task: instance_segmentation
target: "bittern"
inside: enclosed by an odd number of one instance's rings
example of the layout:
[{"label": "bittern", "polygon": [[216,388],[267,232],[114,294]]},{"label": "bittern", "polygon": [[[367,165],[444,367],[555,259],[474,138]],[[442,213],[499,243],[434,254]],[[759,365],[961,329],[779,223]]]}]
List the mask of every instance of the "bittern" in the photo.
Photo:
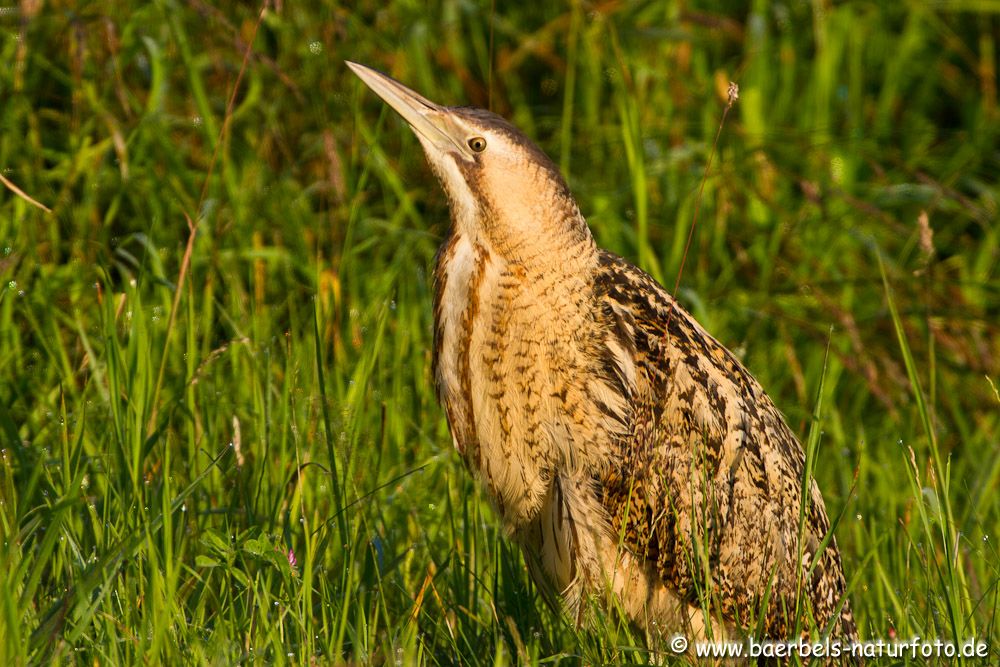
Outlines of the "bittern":
[{"label": "bittern", "polygon": [[528,568],[541,591],[580,619],[587,599],[613,603],[649,634],[684,633],[689,638],[734,636],[757,629],[772,638],[824,632],[845,639],[856,638],[839,552],[817,483],[806,475],[803,448],[757,380],[647,273],[597,245],[561,173],[545,153],[502,117],[480,108],[439,106],[376,70],[349,61],[351,70],[410,124],[449,200],[451,230],[435,261],[434,375],[456,449],[486,490],[508,533],[522,548]]}]

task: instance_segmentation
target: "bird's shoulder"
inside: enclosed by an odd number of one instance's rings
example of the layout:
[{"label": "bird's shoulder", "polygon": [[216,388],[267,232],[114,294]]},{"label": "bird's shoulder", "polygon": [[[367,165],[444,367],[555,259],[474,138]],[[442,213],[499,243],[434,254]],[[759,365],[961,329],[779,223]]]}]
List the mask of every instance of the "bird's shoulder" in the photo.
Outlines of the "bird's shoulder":
[{"label": "bird's shoulder", "polygon": [[761,386],[735,355],[707,331],[649,274],[609,251],[600,251],[594,284],[597,303],[598,319],[629,349],[646,380],[660,389],[690,385],[685,391],[718,394],[716,408],[725,413],[724,401],[727,397],[744,402],[770,404]]},{"label": "bird's shoulder", "polygon": [[746,471],[764,473],[772,479],[783,476],[798,480],[805,462],[802,447],[765,391],[738,358],[699,324],[672,296],[647,273],[608,251],[601,251],[594,283],[597,317],[605,334],[605,347],[625,349],[633,368],[621,369],[620,354],[609,354],[608,368],[632,381],[623,383],[635,406],[635,418],[642,423],[632,426],[648,437],[629,439],[628,446],[645,448],[679,446],[696,439],[706,446],[716,463],[746,455],[750,457],[741,468]]}]

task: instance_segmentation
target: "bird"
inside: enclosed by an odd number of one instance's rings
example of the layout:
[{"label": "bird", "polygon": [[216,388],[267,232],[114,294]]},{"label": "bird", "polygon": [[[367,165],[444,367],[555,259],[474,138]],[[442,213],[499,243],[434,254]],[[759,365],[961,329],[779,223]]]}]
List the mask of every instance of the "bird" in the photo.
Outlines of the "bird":
[{"label": "bird", "polygon": [[510,539],[520,545],[527,568],[543,597],[581,624],[595,604],[620,610],[653,642],[681,634],[690,640],[748,635],[776,639],[818,636],[857,640],[841,557],[817,482],[807,475],[804,449],[762,387],[734,354],[715,339],[652,276],[597,244],[558,166],[534,143],[505,118],[479,107],[438,105],[375,69],[347,60],[348,67],[411,127],[446,195],[450,212],[449,232],[435,259],[433,374],[454,445],[470,472],[483,486]]}]

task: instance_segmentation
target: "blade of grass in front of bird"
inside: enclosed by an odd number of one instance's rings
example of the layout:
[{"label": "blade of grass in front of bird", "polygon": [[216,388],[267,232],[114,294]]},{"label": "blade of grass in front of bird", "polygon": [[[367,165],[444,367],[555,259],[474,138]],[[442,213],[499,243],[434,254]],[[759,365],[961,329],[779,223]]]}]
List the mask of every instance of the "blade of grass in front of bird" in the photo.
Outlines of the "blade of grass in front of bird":
[{"label": "blade of grass in front of bird", "polygon": [[[950,495],[950,460],[947,466],[942,463],[936,432],[924,394],[902,321],[897,310],[880,252],[877,257],[887,302],[916,406],[927,437],[935,473],[930,490],[936,497],[934,511],[943,552],[944,572],[939,571],[947,607],[949,624],[953,642],[961,642],[966,631],[975,636],[976,627],[964,572],[957,562],[959,536],[955,528],[951,510]],[[916,464],[913,459],[913,469],[910,475],[916,502],[919,507],[928,543],[928,548],[932,548],[931,525],[924,508],[924,493],[919,487]]]},{"label": "blade of grass in front of bird", "polygon": [[[797,570],[799,574],[796,584],[795,615],[795,631],[792,636],[797,636],[801,627],[801,617],[803,598],[803,586],[805,578],[801,572],[803,563],[806,522],[812,502],[813,475],[819,450],[820,440],[823,433],[822,428],[825,386],[833,334],[832,326],[828,338],[824,356],[805,448],[804,465],[801,481],[799,511],[797,534]],[[819,555],[824,553],[825,545],[821,545],[812,556],[810,573],[820,559]],[[821,538],[829,541],[833,529]]]}]

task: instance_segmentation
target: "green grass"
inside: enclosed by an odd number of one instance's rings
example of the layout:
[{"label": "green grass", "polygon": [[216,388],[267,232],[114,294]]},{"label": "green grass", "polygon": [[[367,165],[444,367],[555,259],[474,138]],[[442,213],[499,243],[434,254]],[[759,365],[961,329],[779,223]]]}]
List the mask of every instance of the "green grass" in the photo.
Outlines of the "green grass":
[{"label": "green grass", "polygon": [[[613,614],[582,630],[546,610],[491,510],[455,453],[430,378],[432,260],[447,227],[446,205],[411,133],[341,65],[345,57],[384,69],[438,102],[492,105],[536,139],[564,170],[598,241],[673,286],[730,79],[741,85],[708,176],[679,297],[709,330],[744,359],[803,439],[836,529],[862,636],[977,638],[1000,648],[1000,274],[1000,154],[997,68],[1000,4],[827,2],[614,3],[510,8],[507,3],[278,3],[264,17],[228,120],[227,107],[258,12],[243,3],[158,0],[150,3],[51,2],[0,11],[0,174],[53,210],[48,214],[0,186],[0,664],[266,663],[604,663],[648,660],[641,644]],[[178,290],[188,236],[187,215],[197,224],[187,275]]]}]

